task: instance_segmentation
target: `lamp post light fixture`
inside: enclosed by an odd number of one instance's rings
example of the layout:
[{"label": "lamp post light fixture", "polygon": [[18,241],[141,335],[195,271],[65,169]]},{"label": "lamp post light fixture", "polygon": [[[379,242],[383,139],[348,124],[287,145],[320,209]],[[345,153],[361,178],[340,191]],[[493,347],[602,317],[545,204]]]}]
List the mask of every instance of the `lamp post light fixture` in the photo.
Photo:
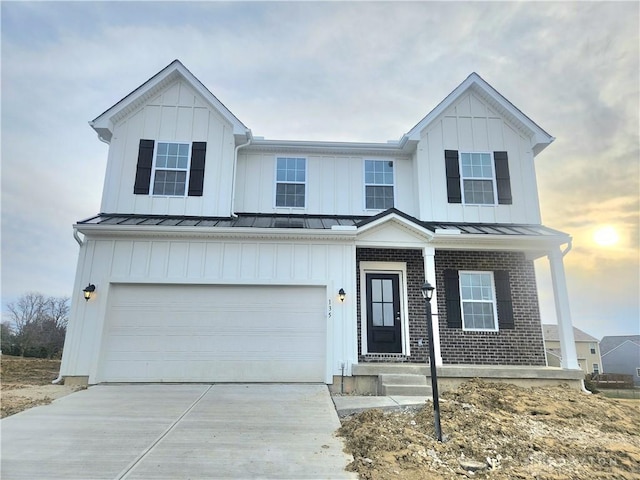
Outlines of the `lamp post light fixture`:
[{"label": "lamp post light fixture", "polygon": [[437,376],[435,357],[435,349],[433,337],[433,328],[432,319],[431,300],[435,289],[429,282],[425,282],[422,287],[422,295],[425,300],[427,328],[428,336],[431,379],[432,391],[434,410],[434,420],[435,432],[437,440],[442,442],[442,436],[440,420],[439,397],[438,393]]},{"label": "lamp post light fixture", "polygon": [[340,288],[339,293],[338,291],[339,298],[341,302],[345,302],[344,301],[346,294],[343,288]]},{"label": "lamp post light fixture", "polygon": [[96,289],[95,285],[89,283],[88,286],[83,289],[84,297],[87,302],[91,297],[91,296]]}]

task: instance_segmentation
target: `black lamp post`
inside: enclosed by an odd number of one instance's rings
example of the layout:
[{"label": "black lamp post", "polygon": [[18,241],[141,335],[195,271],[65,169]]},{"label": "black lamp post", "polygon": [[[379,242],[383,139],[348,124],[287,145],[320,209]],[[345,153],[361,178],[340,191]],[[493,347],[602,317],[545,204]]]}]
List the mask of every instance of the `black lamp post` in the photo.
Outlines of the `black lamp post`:
[{"label": "black lamp post", "polygon": [[432,311],[430,302],[435,289],[430,283],[425,282],[422,287],[422,294],[425,301],[426,310],[427,330],[429,338],[429,352],[431,376],[432,393],[434,409],[434,421],[436,437],[438,441],[442,442],[442,436],[440,420],[439,397],[438,393],[437,376],[435,357],[435,349],[433,337]]}]

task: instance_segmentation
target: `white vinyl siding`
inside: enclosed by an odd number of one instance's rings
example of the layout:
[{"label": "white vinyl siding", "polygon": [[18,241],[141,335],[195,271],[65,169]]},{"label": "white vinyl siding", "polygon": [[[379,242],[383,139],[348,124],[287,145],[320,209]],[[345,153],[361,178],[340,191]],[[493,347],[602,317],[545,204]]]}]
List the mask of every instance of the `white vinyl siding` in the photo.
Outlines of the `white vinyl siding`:
[{"label": "white vinyl siding", "polygon": [[493,156],[489,153],[471,152],[460,152],[460,169],[462,186],[463,204],[495,205],[497,197]]},{"label": "white vinyl siding", "polygon": [[278,157],[276,160],[276,182],[275,205],[277,207],[306,208],[306,159],[297,157]]},{"label": "white vinyl siding", "polygon": [[494,280],[492,272],[469,272],[461,271],[459,273],[461,306],[463,326],[463,330],[471,330],[494,331],[498,330],[497,313]]},{"label": "white vinyl siding", "polygon": [[370,210],[384,210],[394,207],[394,174],[393,170],[394,162],[389,160],[364,160],[364,167],[365,203],[365,209]]}]

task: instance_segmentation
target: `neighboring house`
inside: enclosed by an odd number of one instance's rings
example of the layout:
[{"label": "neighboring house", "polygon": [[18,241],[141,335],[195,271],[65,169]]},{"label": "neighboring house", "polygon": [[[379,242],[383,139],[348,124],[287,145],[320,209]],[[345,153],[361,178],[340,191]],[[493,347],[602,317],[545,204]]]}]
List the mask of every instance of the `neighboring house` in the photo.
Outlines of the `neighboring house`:
[{"label": "neighboring house", "polygon": [[[603,372],[598,339],[573,326],[573,331],[578,364],[585,374]],[[547,365],[555,367],[560,367],[562,358],[560,344],[560,338],[557,324],[543,324],[543,332],[544,340],[547,356]]]},{"label": "neighboring house", "polygon": [[[73,302],[60,374],[71,382],[333,382],[341,376],[363,375],[362,365],[424,364],[429,360],[424,301],[420,292],[425,279],[437,288],[432,303],[436,364],[445,368],[462,366],[467,375],[477,375],[470,366],[521,366],[537,379],[546,365],[533,261],[548,256],[554,285],[565,372],[578,369],[562,259],[570,246],[571,236],[541,225],[534,157],[555,140],[474,72],[398,141],[383,143],[271,140],[256,136],[177,60],[89,123],[109,149],[100,214],[73,225],[80,248]],[[91,298],[85,302],[82,289],[96,286]]]},{"label": "neighboring house", "polygon": [[624,374],[633,376],[634,385],[640,387],[640,335],[629,335],[627,336],[607,336],[603,337],[600,343],[601,348],[602,362],[604,373],[611,374]]}]

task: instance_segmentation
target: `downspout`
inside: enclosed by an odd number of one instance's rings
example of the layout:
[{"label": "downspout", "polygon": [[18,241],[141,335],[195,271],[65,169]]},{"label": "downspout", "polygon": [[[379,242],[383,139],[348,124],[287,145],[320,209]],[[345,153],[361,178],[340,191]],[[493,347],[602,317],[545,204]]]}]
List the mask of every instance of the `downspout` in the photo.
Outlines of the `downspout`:
[{"label": "downspout", "polygon": [[[76,241],[79,245],[81,247],[82,247],[84,243],[78,234],[78,231],[75,227],[73,230],[73,236]],[[58,376],[58,377],[51,382],[53,384],[58,384],[63,381],[63,377],[60,369]]]},{"label": "downspout", "polygon": [[83,246],[83,242],[81,238],[80,238],[78,234],[78,231],[75,227],[73,230],[73,236],[76,241],[79,245],[81,247]]},{"label": "downspout", "polygon": [[252,134],[251,130],[247,130],[247,134],[248,140],[246,143],[239,145],[235,147],[234,156],[232,176],[231,209],[230,215],[233,219],[238,217],[235,213],[235,201],[236,179],[237,167],[238,153],[239,149],[247,146],[251,144],[252,138]]}]

